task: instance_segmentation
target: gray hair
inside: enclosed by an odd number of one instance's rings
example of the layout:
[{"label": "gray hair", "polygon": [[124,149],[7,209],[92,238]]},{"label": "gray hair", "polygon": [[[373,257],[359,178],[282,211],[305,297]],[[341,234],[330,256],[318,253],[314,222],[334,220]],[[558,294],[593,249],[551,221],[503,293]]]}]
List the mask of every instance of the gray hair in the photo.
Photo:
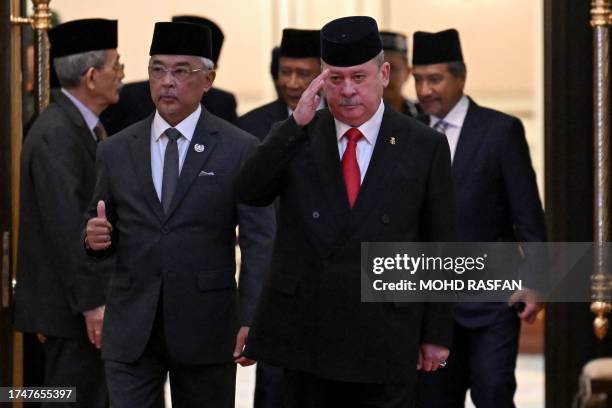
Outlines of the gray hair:
[{"label": "gray hair", "polygon": [[[384,55],[384,51],[382,50],[381,49],[380,53],[370,60],[375,62],[378,68],[382,67],[382,66],[385,62]],[[321,70],[323,70],[326,64],[324,60],[321,57]]]},{"label": "gray hair", "polygon": [[204,57],[200,57],[202,63],[206,69],[210,71],[215,69],[215,65],[213,61]]},{"label": "gray hair", "polygon": [[455,61],[451,62],[448,62],[447,65],[448,71],[455,77],[465,77],[466,75],[466,66],[464,62],[460,61]]},{"label": "gray hair", "polygon": [[90,51],[57,58],[54,58],[53,62],[56,73],[61,86],[68,89],[79,87],[82,77],[88,69],[92,67],[100,70],[106,62],[107,54],[107,50],[98,50],[96,51]]}]

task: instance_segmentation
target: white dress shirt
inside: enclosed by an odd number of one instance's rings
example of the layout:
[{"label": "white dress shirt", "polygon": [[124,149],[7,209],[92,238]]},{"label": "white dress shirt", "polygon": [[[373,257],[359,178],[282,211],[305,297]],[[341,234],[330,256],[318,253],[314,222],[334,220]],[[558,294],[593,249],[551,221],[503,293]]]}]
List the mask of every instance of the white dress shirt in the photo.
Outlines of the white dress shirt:
[{"label": "white dress shirt", "polygon": [[61,88],[61,92],[68,97],[77,108],[81,114],[88,128],[91,132],[94,141],[97,141],[97,137],[93,130],[99,121],[99,117],[92,112],[91,110],[64,88]]},{"label": "white dress shirt", "polygon": [[[169,138],[163,133],[169,128],[173,126],[169,125],[161,116],[158,111],[156,111],[151,128],[151,166],[153,181],[158,198],[161,203],[161,197],[165,151]],[[179,175],[182,169],[190,143],[200,116],[202,112],[201,106],[198,104],[198,108],[186,118],[174,127],[183,135],[177,141],[177,145],[179,153]]]},{"label": "white dress shirt", "polygon": [[[451,162],[453,161],[460,134],[467,112],[469,105],[469,100],[464,94],[443,120],[448,124],[445,132],[450,149],[451,157]],[[430,127],[432,127],[441,119],[434,115],[430,115]]]},{"label": "white dress shirt", "polygon": [[[362,184],[368,168],[376,142],[382,121],[384,110],[384,104],[381,99],[379,107],[373,116],[367,121],[357,128],[364,136],[357,142],[356,151],[357,160],[360,170],[361,182]],[[334,118],[340,159],[341,159],[347,146],[348,140],[343,136],[352,127]]]}]

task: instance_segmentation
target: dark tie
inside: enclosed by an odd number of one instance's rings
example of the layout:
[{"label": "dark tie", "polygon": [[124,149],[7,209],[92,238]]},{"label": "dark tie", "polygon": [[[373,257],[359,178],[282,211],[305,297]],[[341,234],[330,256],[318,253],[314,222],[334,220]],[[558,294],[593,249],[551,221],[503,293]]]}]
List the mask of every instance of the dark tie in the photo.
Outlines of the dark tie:
[{"label": "dark tie", "polygon": [[355,202],[359,192],[361,181],[360,171],[356,155],[356,148],[358,140],[364,135],[356,128],[351,128],[345,133],[344,137],[346,137],[348,141],[345,152],[342,157],[342,163],[343,175],[350,207],[352,208]]},{"label": "dark tie", "polygon": [[446,131],[449,125],[448,123],[443,120],[440,120],[434,124],[433,129],[434,129],[441,133],[446,135]]},{"label": "dark tie", "polygon": [[104,127],[100,121],[99,120],[93,129],[93,131],[97,139],[97,143],[107,138],[107,133]]},{"label": "dark tie", "polygon": [[179,155],[177,141],[182,135],[179,131],[174,128],[169,128],[163,133],[168,137],[168,142],[165,150],[163,171],[163,175],[161,201],[165,213],[169,210],[172,199],[179,177]]}]

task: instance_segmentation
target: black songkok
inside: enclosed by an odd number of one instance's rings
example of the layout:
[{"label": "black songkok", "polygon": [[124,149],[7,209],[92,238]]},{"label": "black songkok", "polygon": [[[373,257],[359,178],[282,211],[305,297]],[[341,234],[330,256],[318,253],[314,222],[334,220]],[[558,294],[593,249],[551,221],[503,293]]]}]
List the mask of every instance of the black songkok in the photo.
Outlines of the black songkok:
[{"label": "black songkok", "polygon": [[97,19],[81,19],[67,22],[59,25],[49,30],[48,35],[52,49],[51,54],[53,58],[57,58],[86,52],[111,49],[116,49],[118,44],[117,29],[117,20]]},{"label": "black songkok", "polygon": [[344,67],[359,65],[364,63],[376,57],[382,51],[382,46],[377,24],[373,18],[365,16],[353,16],[340,18],[327,23],[321,30],[321,57],[325,63],[335,66]]},{"label": "black songkok", "polygon": [[283,29],[283,33],[280,50],[280,57],[301,58],[320,58],[320,30]]},{"label": "black songkok", "polygon": [[172,17],[172,22],[183,22],[203,25],[209,28],[211,32],[212,56],[211,60],[217,65],[220,54],[224,40],[224,35],[220,27],[214,22],[206,18],[202,17],[187,15],[181,15]]},{"label": "black songkok", "polygon": [[408,46],[407,37],[403,34],[395,32],[385,31],[381,31],[380,34],[382,45],[383,50],[387,51],[392,51],[399,52],[403,54],[408,54]]},{"label": "black songkok", "polygon": [[157,22],[155,26],[149,55],[187,55],[203,57],[212,60],[211,31],[206,26],[191,23],[167,22]]},{"label": "black songkok", "polygon": [[412,61],[413,65],[425,65],[452,62],[463,62],[463,57],[459,37],[459,33],[454,29],[449,29],[437,33],[415,32],[413,38],[413,56]]}]

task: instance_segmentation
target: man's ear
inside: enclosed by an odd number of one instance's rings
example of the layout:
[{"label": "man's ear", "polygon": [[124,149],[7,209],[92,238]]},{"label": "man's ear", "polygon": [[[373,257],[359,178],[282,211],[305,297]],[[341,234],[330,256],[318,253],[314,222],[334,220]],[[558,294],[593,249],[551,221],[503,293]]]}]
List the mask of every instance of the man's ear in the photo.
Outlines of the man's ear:
[{"label": "man's ear", "polygon": [[216,71],[214,70],[209,70],[206,75],[207,83],[207,85],[205,90],[208,91],[213,85],[213,83],[216,77]]},{"label": "man's ear", "polygon": [[95,88],[95,82],[94,77],[96,73],[95,71],[96,71],[94,67],[89,67],[83,76],[82,79],[86,85],[87,89],[92,90]]}]

